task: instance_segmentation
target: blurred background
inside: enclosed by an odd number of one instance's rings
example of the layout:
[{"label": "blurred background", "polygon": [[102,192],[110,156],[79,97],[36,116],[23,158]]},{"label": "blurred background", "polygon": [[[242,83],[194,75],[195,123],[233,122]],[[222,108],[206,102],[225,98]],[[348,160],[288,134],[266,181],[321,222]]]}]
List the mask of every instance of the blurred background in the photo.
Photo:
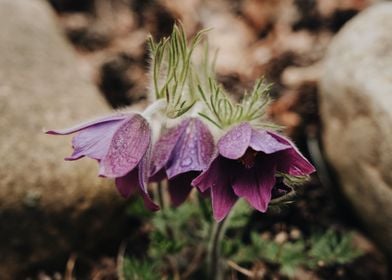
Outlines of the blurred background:
[{"label": "blurred background", "polygon": [[[51,138],[42,134],[42,129],[67,127],[80,121],[107,113],[113,110],[145,101],[149,83],[149,56],[145,38],[150,34],[157,40],[169,35],[175,22],[181,21],[189,38],[201,29],[211,28],[207,35],[210,46],[218,51],[216,68],[218,79],[229,92],[238,96],[262,75],[272,86],[271,95],[274,101],[268,113],[275,122],[285,127],[285,133],[295,141],[303,153],[316,165],[318,172],[306,186],[300,188],[295,202],[282,211],[253,215],[252,226],[269,239],[284,242],[307,235],[315,228],[322,231],[332,229],[353,235],[352,243],[364,253],[359,257],[346,263],[327,266],[320,262],[315,269],[301,269],[291,278],[298,279],[387,279],[392,257],[392,91],[392,2],[376,0],[64,0],[0,0],[0,180],[0,279],[117,279],[117,258],[121,242],[125,242],[134,256],[143,255],[150,226],[137,215],[133,200],[126,202],[118,196],[111,182],[96,178],[96,164],[86,160],[66,164],[61,160],[70,153],[70,139]],[[288,279],[267,261],[251,265],[249,269],[264,269],[263,279]],[[248,279],[232,267],[232,279]]]}]

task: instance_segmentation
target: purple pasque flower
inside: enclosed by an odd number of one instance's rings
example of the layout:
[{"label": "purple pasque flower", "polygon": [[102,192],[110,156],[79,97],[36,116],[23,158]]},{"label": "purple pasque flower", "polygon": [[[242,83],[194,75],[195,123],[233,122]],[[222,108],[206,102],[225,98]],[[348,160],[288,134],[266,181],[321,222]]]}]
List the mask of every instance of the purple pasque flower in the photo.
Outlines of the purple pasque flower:
[{"label": "purple pasque flower", "polygon": [[154,146],[152,158],[151,181],[159,181],[168,177],[169,185],[169,193],[174,206],[178,206],[186,199],[192,188],[191,181],[203,170],[208,166],[214,151],[214,142],[212,134],[204,123],[198,118],[191,117],[183,120],[179,125],[172,128],[162,135]]},{"label": "purple pasque flower", "polygon": [[251,127],[250,123],[243,123],[233,128],[218,141],[218,152],[212,161],[207,170],[203,171],[197,178],[192,181],[192,185],[197,186],[202,192],[210,190],[211,194],[214,217],[217,221],[221,221],[228,213],[238,198],[242,197],[252,206],[259,211],[265,212],[271,199],[271,193],[276,181],[276,173],[280,172],[295,176],[301,176],[310,174],[315,171],[313,165],[308,162],[298,150],[293,143],[286,138],[276,133],[264,130],[257,130]]},{"label": "purple pasque flower", "polygon": [[158,210],[159,208],[151,199],[147,190],[148,174],[150,166],[151,142],[151,130],[147,121],[139,114],[130,113],[105,117],[97,120],[85,123],[69,129],[61,130],[51,130],[46,132],[47,134],[62,135],[77,133],[72,140],[73,154],[64,160],[76,160],[85,156],[99,161],[99,176],[105,177],[114,178],[117,188],[121,195],[127,198],[133,193],[138,192],[143,196],[146,206],[152,210]]}]

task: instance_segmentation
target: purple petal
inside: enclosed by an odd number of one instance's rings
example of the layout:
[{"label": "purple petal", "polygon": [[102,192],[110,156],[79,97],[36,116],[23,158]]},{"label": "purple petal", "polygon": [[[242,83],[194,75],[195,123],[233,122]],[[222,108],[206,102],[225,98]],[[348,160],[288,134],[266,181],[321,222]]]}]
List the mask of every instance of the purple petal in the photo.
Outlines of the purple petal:
[{"label": "purple petal", "polygon": [[167,178],[166,173],[164,169],[162,169],[156,173],[151,177],[149,177],[149,182],[159,182]]},{"label": "purple petal", "polygon": [[192,185],[197,186],[202,193],[206,193],[210,190],[212,200],[212,204],[214,217],[218,222],[222,220],[228,213],[234,204],[236,202],[237,198],[233,191],[231,184],[232,180],[232,175],[234,174],[234,170],[230,170],[232,169],[228,160],[218,155],[211,163],[208,169],[203,172],[197,177],[192,181]]},{"label": "purple petal", "polygon": [[210,165],[210,166],[192,181],[191,184],[196,187],[203,193],[212,187],[216,182],[220,181],[220,176],[226,177],[223,172],[221,175],[221,162],[222,158],[218,156],[216,156],[214,160],[213,159]]},{"label": "purple petal", "polygon": [[170,129],[160,137],[158,141],[155,143],[152,158],[152,165],[151,176],[155,176],[165,165],[169,160],[173,150],[178,140],[181,135],[185,130],[187,126],[191,119],[187,119],[183,121],[179,125]]},{"label": "purple petal", "polygon": [[153,211],[157,211],[161,208],[153,202],[149,195],[147,187],[148,185],[148,181],[150,169],[151,159],[151,154],[152,150],[151,146],[151,142],[149,142],[148,147],[146,152],[143,156],[138,166],[138,173],[139,189],[142,196],[144,200],[144,203],[146,207]]},{"label": "purple petal", "polygon": [[156,211],[159,210],[159,206],[154,203],[147,192],[142,191],[139,184],[139,172],[136,168],[126,175],[115,179],[115,183],[118,190],[121,195],[126,198],[129,198],[132,194],[139,193],[142,195],[144,202],[145,206],[152,211]]},{"label": "purple petal", "polygon": [[232,187],[229,180],[223,178],[211,187],[211,197],[212,201],[213,215],[216,221],[219,222],[225,218],[237,200],[237,197],[233,191]]},{"label": "purple petal", "polygon": [[286,145],[290,145],[292,148],[279,152],[278,157],[278,163],[277,170],[281,172],[286,173],[293,176],[301,176],[308,175],[316,171],[313,165],[306,159],[292,142],[286,138],[276,133],[267,132],[280,142]]},{"label": "purple petal", "polygon": [[271,154],[279,151],[284,150],[291,148],[291,145],[282,143],[277,140],[266,131],[259,131],[252,129],[252,135],[250,141],[250,147],[254,150],[263,152],[267,154]]},{"label": "purple petal", "polygon": [[214,149],[214,143],[212,134],[206,126],[198,119],[192,118],[183,132],[172,152],[171,158],[166,167],[166,172],[169,179],[170,179],[180,174],[192,171],[201,171],[207,167],[211,159]]},{"label": "purple petal", "polygon": [[137,192],[139,183],[138,178],[138,170],[135,169],[130,172],[126,175],[115,179],[115,182],[117,189],[121,195],[125,198],[129,198],[131,195],[136,193]]},{"label": "purple petal", "polygon": [[67,160],[75,160],[85,156],[98,160],[100,160],[104,158],[110,146],[112,139],[112,137],[115,132],[121,125],[121,121],[107,121],[109,122],[98,123],[94,125],[88,127],[78,133],[72,140],[73,153],[70,157],[64,158]]},{"label": "purple petal", "polygon": [[181,174],[173,178],[169,181],[169,192],[173,206],[178,206],[184,202],[188,196],[192,189],[191,182],[196,176],[199,172],[189,172],[187,173]]},{"label": "purple petal", "polygon": [[139,184],[142,192],[148,194],[148,192],[147,188],[149,175],[151,160],[151,142],[150,142],[146,152],[145,153],[140,161],[138,166]]},{"label": "purple petal", "polygon": [[231,159],[238,159],[244,155],[250,143],[252,132],[251,126],[247,123],[243,123],[233,128],[221,138],[218,142],[218,149],[220,154],[225,157]]},{"label": "purple petal", "polygon": [[89,128],[93,126],[98,125],[109,122],[117,122],[125,119],[130,117],[132,115],[130,114],[116,114],[118,115],[109,116],[95,120],[86,122],[78,125],[71,128],[60,130],[50,130],[45,132],[46,134],[59,135],[66,135],[71,134],[84,129]]},{"label": "purple petal", "polygon": [[47,134],[60,135],[65,135],[77,132],[79,131],[72,141],[72,145],[74,150],[72,155],[64,159],[67,160],[75,160],[85,156],[98,160],[101,160],[106,154],[109,148],[112,136],[123,120],[131,115],[127,115],[123,114],[123,115],[108,116],[97,120],[87,122],[65,130],[51,130],[46,132]]},{"label": "purple petal", "polygon": [[100,175],[108,177],[121,177],[125,175],[137,166],[149,147],[151,136],[151,130],[146,120],[142,116],[135,114],[134,116],[128,119],[124,120],[114,134],[110,146],[106,155],[100,163]]},{"label": "purple petal", "polygon": [[294,176],[303,176],[311,174],[316,171],[313,165],[303,157],[303,156],[296,148],[291,148],[291,149],[283,151],[279,154],[278,171]]},{"label": "purple petal", "polygon": [[156,211],[160,210],[160,207],[156,204],[153,201],[148,193],[141,192],[142,198],[143,196],[144,204],[148,209],[152,211]]},{"label": "purple petal", "polygon": [[240,197],[242,197],[252,206],[259,211],[264,212],[267,210],[269,202],[270,202],[272,193],[272,189],[275,184],[276,178],[275,180],[276,164],[274,161],[262,161],[264,162],[259,162],[251,169],[243,169],[235,180],[233,185],[234,193]]}]

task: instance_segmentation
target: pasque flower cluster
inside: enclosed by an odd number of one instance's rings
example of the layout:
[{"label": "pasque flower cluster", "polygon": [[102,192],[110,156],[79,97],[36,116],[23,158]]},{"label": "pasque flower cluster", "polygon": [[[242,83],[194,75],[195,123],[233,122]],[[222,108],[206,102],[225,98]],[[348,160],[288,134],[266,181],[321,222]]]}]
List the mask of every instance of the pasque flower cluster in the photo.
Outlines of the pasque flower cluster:
[{"label": "pasque flower cluster", "polygon": [[148,190],[149,183],[167,180],[168,189],[173,205],[178,206],[186,200],[193,188],[204,194],[211,197],[214,218],[219,221],[225,218],[237,200],[243,197],[255,210],[266,212],[273,194],[291,189],[290,179],[302,179],[315,171],[314,167],[299,151],[291,141],[274,130],[265,122],[264,113],[269,100],[267,95],[268,87],[258,80],[252,92],[245,95],[240,102],[233,102],[215,80],[213,74],[213,65],[206,54],[201,66],[191,61],[192,53],[202,37],[202,31],[188,44],[184,32],[181,27],[175,25],[172,36],[157,43],[149,39],[152,59],[151,72],[152,87],[151,106],[143,112],[119,113],[63,130],[49,130],[48,134],[62,135],[75,134],[72,141],[73,153],[65,160],[76,160],[86,156],[97,161],[99,165],[99,176],[114,178],[119,193],[126,198],[137,193],[143,197],[146,207],[154,211],[160,208],[152,199]]}]

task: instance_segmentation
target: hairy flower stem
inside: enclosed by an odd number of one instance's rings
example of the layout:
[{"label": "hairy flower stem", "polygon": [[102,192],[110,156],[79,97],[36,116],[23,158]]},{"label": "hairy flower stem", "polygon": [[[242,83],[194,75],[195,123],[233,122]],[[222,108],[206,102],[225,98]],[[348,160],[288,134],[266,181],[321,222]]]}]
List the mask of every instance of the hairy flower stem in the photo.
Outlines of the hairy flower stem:
[{"label": "hairy flower stem", "polygon": [[225,234],[228,217],[218,223],[214,222],[213,226],[211,243],[210,244],[208,254],[208,269],[209,279],[216,280],[223,280],[224,275],[223,270],[221,259],[221,251],[222,241]]},{"label": "hairy flower stem", "polygon": [[161,213],[163,217],[164,220],[166,221],[165,226],[165,230],[167,235],[171,240],[175,240],[174,232],[170,224],[169,218],[167,216],[167,209],[164,197],[163,189],[164,185],[163,186],[163,181],[161,181],[157,183],[154,194],[158,201],[158,205],[160,206],[162,212]]},{"label": "hairy flower stem", "polygon": [[165,206],[165,204],[163,194],[163,189],[162,182],[158,182],[157,185],[157,192],[158,202],[160,207],[164,212]]},{"label": "hairy flower stem", "polygon": [[151,116],[161,111],[166,108],[167,105],[166,100],[162,99],[158,99],[150,104],[150,105],[146,107],[142,114],[146,119],[151,118]]}]

